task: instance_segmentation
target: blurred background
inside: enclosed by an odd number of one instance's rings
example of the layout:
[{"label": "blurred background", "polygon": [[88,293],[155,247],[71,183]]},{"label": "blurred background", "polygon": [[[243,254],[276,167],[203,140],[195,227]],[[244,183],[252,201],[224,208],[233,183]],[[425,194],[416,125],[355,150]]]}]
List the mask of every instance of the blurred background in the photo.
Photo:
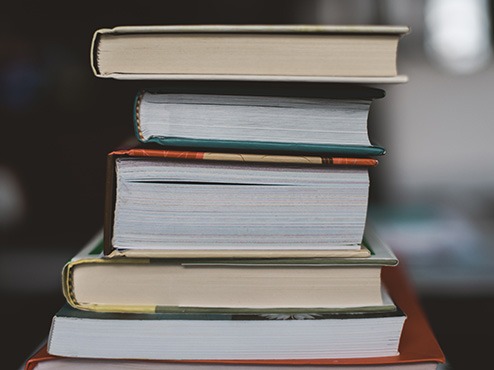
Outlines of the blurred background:
[{"label": "blurred background", "polygon": [[[369,119],[371,141],[386,147],[387,153],[372,171],[369,218],[402,261],[415,285],[425,311],[453,369],[489,368],[491,340],[494,323],[494,172],[493,155],[494,63],[492,59],[492,2],[485,0],[299,0],[271,0],[203,1],[181,0],[131,3],[117,2],[11,2],[3,4],[0,16],[0,108],[3,143],[0,149],[0,290],[4,340],[2,369],[17,369],[48,333],[52,316],[64,302],[60,282],[61,267],[102,227],[106,154],[133,136],[132,107],[134,95],[143,82],[105,80],[94,78],[89,65],[89,49],[92,35],[95,29],[120,25],[160,24],[298,24],[396,24],[411,26],[412,32],[401,40],[398,56],[398,71],[410,77],[407,84],[378,86],[386,89],[386,97],[374,102]],[[145,87],[160,83],[151,81]]]}]

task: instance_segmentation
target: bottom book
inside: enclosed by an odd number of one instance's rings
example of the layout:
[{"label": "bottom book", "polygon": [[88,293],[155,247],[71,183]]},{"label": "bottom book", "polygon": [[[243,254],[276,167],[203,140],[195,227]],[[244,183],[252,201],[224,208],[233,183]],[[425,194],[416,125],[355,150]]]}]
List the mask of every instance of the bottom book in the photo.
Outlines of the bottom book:
[{"label": "bottom book", "polygon": [[[338,341],[334,341],[331,350],[325,356],[306,348],[303,358],[293,353],[283,353],[284,359],[271,358],[267,356],[262,359],[258,357],[246,360],[220,359],[187,360],[183,358],[179,360],[152,360],[148,357],[140,360],[131,360],[133,354],[129,351],[120,359],[112,358],[110,349],[121,344],[115,335],[112,342],[103,336],[103,341],[93,342],[100,335],[90,332],[75,332],[70,328],[57,328],[55,323],[55,330],[51,330],[47,344],[27,360],[24,370],[63,369],[123,369],[127,368],[138,369],[201,369],[217,368],[254,369],[262,368],[271,369],[296,369],[308,364],[313,369],[325,367],[351,369],[426,369],[434,369],[441,363],[445,363],[445,358],[423,313],[414,292],[406,278],[402,267],[384,267],[383,272],[383,279],[394,301],[407,315],[399,342],[398,353],[390,356],[370,356],[362,353],[358,347],[354,347],[353,358],[332,356],[338,346]],[[65,347],[65,351],[52,346],[53,352],[48,345],[62,333],[62,337],[67,343],[60,347]],[[134,342],[142,348],[152,345],[152,340]],[[365,329],[369,331],[381,331],[381,326]],[[75,343],[74,336],[86,336]],[[190,332],[184,332],[183,336],[190,338]],[[126,336],[126,328],[119,331]],[[186,348],[183,353],[190,353],[190,348]],[[301,324],[307,320],[298,320]],[[162,353],[167,352],[162,348]]]},{"label": "bottom book", "polygon": [[382,364],[364,365],[366,364],[344,365],[333,364],[321,365],[307,366],[295,364],[291,365],[281,364],[247,364],[243,363],[237,364],[199,363],[173,362],[142,360],[116,360],[94,359],[66,358],[58,357],[50,355],[46,352],[46,346],[44,346],[29,359],[23,370],[125,370],[208,370],[214,370],[212,369],[225,370],[229,369],[238,370],[298,370],[302,369],[319,370],[327,369],[336,370],[433,370],[437,369],[439,362],[435,361],[411,362],[401,362]]}]

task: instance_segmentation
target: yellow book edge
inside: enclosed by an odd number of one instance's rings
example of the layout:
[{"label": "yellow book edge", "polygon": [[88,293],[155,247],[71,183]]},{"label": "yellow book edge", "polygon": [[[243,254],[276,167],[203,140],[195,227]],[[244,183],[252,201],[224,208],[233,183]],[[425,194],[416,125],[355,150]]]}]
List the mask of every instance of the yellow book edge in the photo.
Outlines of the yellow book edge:
[{"label": "yellow book edge", "polygon": [[[124,306],[114,305],[99,305],[79,303],[73,294],[73,285],[72,270],[78,265],[91,263],[100,264],[111,263],[109,264],[122,263],[128,263],[128,261],[124,259],[113,259],[113,260],[102,258],[82,258],[82,259],[71,261],[65,264],[62,270],[62,292],[68,304],[77,309],[104,312],[112,312],[145,313],[156,313],[156,306],[138,305],[132,306],[128,305]],[[140,259],[133,260],[133,263],[139,263],[146,264],[150,263],[149,259],[140,258]]]}]

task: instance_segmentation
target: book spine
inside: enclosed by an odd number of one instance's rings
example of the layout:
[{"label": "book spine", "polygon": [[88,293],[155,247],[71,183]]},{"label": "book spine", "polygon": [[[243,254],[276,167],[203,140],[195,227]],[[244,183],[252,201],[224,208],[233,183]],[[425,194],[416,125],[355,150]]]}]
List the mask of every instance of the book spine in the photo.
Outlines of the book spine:
[{"label": "book spine", "polygon": [[328,144],[317,144],[299,143],[277,142],[245,141],[229,140],[193,139],[178,137],[173,137],[151,136],[143,142],[145,143],[156,144],[164,148],[177,148],[177,150],[184,149],[199,151],[205,151],[214,150],[247,153],[263,153],[280,154],[294,156],[306,155],[315,156],[354,157],[371,157],[384,155],[386,152],[384,148],[376,145],[350,145]]},{"label": "book spine", "polygon": [[110,154],[107,158],[107,168],[105,188],[105,197],[103,221],[103,252],[106,256],[111,253],[113,249],[112,242],[113,220],[113,213],[115,201],[115,193],[114,189],[115,181],[115,170],[114,157]]},{"label": "book spine", "polygon": [[103,77],[100,72],[98,66],[98,53],[99,41],[102,33],[107,33],[110,31],[107,29],[99,29],[94,32],[93,35],[91,42],[90,51],[90,64],[93,74],[97,77]]}]

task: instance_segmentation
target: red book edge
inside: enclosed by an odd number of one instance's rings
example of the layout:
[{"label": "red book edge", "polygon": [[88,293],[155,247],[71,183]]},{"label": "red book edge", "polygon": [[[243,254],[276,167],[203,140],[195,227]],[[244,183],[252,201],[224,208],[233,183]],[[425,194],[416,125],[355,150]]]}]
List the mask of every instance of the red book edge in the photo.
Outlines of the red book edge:
[{"label": "red book edge", "polygon": [[[390,295],[398,306],[404,311],[407,316],[402,333],[399,346],[400,354],[396,356],[367,358],[317,359],[273,360],[202,360],[172,361],[162,360],[161,362],[215,363],[222,364],[292,365],[382,365],[389,364],[434,362],[445,363],[445,357],[434,335],[427,319],[419,303],[418,297],[407,276],[402,261],[399,266],[386,266],[382,268],[382,277]],[[61,357],[50,355],[47,351],[46,343],[26,361],[24,370],[33,370],[37,362],[53,360]]]},{"label": "red book edge", "polygon": [[[188,159],[203,160],[209,154],[214,154],[221,155],[221,153],[174,150],[155,149],[143,148],[131,148],[129,149],[117,150],[109,153],[109,156],[120,156],[143,157],[169,158],[178,159]],[[378,160],[373,158],[355,157],[329,157],[313,155],[314,156],[288,155],[284,155],[280,156],[274,155],[271,157],[316,157],[321,159],[321,165],[338,166],[349,166],[370,167],[374,167],[378,165]],[[238,155],[242,156],[242,153],[222,153],[226,156],[231,155]],[[259,155],[259,157],[270,157],[270,155]],[[275,159],[272,163],[276,163]]]}]

